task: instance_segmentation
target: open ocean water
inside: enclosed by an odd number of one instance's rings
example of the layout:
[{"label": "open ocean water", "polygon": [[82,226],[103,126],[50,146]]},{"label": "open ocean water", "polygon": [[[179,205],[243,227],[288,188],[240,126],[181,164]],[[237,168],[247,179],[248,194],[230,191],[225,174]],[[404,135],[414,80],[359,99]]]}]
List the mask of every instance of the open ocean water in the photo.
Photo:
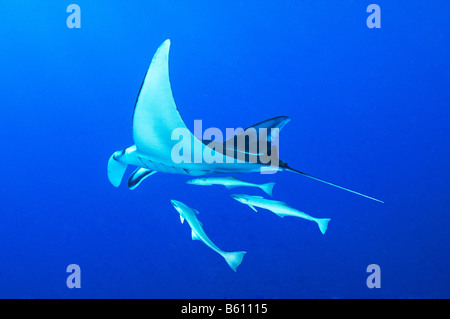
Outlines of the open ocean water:
[{"label": "open ocean water", "polygon": [[[450,298],[449,216],[450,198],[449,21],[449,1],[99,1],[39,1],[1,0],[0,7],[0,105],[1,148],[0,221],[0,298]],[[382,204],[289,172],[231,175],[255,183],[276,182],[272,197],[316,217],[332,218],[324,236],[315,223],[298,218],[281,218],[263,208],[256,212],[229,197],[236,192],[268,197],[258,189],[187,185],[192,176],[156,173],[131,192],[124,183],[116,189],[107,179],[107,163],[113,152],[133,145],[132,116],[137,94],[155,51],[167,38],[171,40],[169,68],[174,99],[188,128],[194,129],[194,120],[202,120],[203,127],[232,128],[245,127],[282,114],[292,119],[280,132],[280,157],[294,168],[386,201]],[[188,224],[182,224],[170,200],[176,199],[199,211],[198,217],[211,240],[223,250],[248,252],[235,273],[218,254],[198,241],[192,241]],[[68,265],[79,265],[81,288],[67,288]],[[381,28],[368,28],[368,5],[379,4]],[[69,4],[78,4],[80,28],[68,28]],[[368,288],[368,265],[377,264],[379,288]],[[134,170],[130,166],[123,180]]]}]

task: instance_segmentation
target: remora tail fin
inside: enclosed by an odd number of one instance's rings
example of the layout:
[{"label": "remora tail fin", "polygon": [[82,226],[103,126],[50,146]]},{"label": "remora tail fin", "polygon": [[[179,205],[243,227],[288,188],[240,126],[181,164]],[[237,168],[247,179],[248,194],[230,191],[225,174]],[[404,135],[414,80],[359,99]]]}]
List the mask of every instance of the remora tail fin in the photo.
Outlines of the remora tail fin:
[{"label": "remora tail fin", "polygon": [[275,186],[275,183],[273,182],[269,183],[268,183],[260,185],[260,187],[264,192],[270,196],[272,196],[273,187]]},{"label": "remora tail fin", "polygon": [[319,227],[322,234],[325,234],[326,230],[327,230],[328,224],[330,220],[329,218],[319,218],[315,220],[317,223]]},{"label": "remora tail fin", "polygon": [[246,252],[244,251],[239,251],[237,252],[224,252],[221,254],[224,258],[233,271],[237,272],[236,271],[237,267],[240,265]]},{"label": "remora tail fin", "polygon": [[321,179],[308,174],[294,169],[290,167],[285,163],[284,162],[284,167],[281,167],[285,170],[293,172],[310,178],[321,182],[330,185],[341,189],[358,195],[381,203],[385,202],[378,199],[377,199],[349,189]]}]

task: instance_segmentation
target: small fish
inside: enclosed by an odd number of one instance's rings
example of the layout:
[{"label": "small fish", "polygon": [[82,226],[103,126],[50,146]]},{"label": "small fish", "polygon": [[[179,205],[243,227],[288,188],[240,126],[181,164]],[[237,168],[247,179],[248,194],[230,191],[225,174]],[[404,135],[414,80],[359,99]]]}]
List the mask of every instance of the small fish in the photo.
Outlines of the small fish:
[{"label": "small fish", "polygon": [[206,244],[210,248],[222,256],[233,270],[236,271],[237,268],[241,263],[246,252],[244,251],[231,252],[227,252],[223,251],[216,246],[208,237],[204,231],[201,222],[197,219],[196,215],[199,214],[197,210],[191,208],[186,205],[185,204],[175,200],[171,200],[171,202],[174,207],[180,215],[180,219],[182,224],[186,219],[191,229],[192,240],[199,240]]},{"label": "small fish", "polygon": [[272,211],[274,213],[280,217],[290,216],[297,217],[316,222],[317,223],[322,234],[326,232],[330,219],[326,218],[316,218],[309,215],[303,212],[290,207],[286,203],[278,201],[266,199],[260,196],[254,196],[242,194],[234,194],[230,196],[239,202],[247,205],[255,211],[257,211],[255,206]]},{"label": "small fish", "polygon": [[215,185],[222,185],[229,189],[236,187],[256,187],[261,189],[270,196],[272,196],[272,191],[275,183],[257,184],[252,183],[243,181],[238,179],[234,177],[212,177],[208,178],[200,178],[188,181],[187,184],[198,185],[208,186]]}]

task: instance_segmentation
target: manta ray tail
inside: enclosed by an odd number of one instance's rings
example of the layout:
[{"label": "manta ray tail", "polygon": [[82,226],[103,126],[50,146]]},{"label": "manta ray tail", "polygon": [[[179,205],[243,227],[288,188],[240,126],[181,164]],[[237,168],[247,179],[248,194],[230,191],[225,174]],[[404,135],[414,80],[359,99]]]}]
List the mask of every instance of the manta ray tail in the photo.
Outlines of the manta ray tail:
[{"label": "manta ray tail", "polygon": [[271,182],[272,183],[268,183],[260,185],[260,187],[264,192],[270,196],[272,196],[273,187],[275,186],[275,183]]},{"label": "manta ray tail", "polygon": [[108,178],[112,185],[118,188],[120,184],[124,174],[127,168],[127,164],[126,164],[119,160],[122,155],[123,157],[124,151],[118,151],[113,154],[110,158],[108,164],[107,170]]},{"label": "manta ray tail", "polygon": [[239,251],[237,252],[224,252],[221,254],[224,258],[230,267],[231,267],[235,272],[237,268],[241,263],[246,252],[244,251]]},{"label": "manta ray tail", "polygon": [[294,169],[290,167],[284,162],[280,161],[281,167],[285,170],[293,172],[321,182],[341,189],[358,195],[378,202],[383,203],[385,202],[378,199],[377,199],[349,189],[321,179],[308,174]]}]

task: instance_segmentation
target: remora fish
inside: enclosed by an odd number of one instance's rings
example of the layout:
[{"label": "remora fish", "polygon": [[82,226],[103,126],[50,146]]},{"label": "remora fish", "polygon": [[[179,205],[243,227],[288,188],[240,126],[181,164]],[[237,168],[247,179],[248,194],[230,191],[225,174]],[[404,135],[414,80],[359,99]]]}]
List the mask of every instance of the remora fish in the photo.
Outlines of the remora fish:
[{"label": "remora fish", "polygon": [[246,251],[228,252],[223,251],[216,246],[208,237],[204,231],[201,222],[197,219],[196,215],[199,214],[196,210],[189,207],[185,204],[181,202],[175,200],[171,200],[172,204],[177,211],[180,215],[180,219],[182,224],[186,219],[191,229],[192,240],[199,240],[206,244],[210,248],[222,256],[233,270],[236,271],[237,268],[241,263]]},{"label": "remora fish", "polygon": [[255,187],[259,188],[272,197],[272,191],[275,184],[274,182],[263,184],[256,184],[240,180],[234,177],[211,177],[209,178],[200,178],[192,180],[186,182],[187,184],[207,186],[216,185],[224,185],[227,189],[231,189],[235,187]]},{"label": "remora fish", "polygon": [[278,201],[266,199],[260,196],[254,196],[242,194],[234,194],[230,196],[240,202],[247,205],[255,211],[257,211],[255,206],[272,211],[274,213],[280,217],[290,216],[297,217],[316,222],[317,223],[322,234],[326,232],[330,219],[326,218],[316,218],[309,215],[301,211],[295,209],[287,205],[286,203]]}]

